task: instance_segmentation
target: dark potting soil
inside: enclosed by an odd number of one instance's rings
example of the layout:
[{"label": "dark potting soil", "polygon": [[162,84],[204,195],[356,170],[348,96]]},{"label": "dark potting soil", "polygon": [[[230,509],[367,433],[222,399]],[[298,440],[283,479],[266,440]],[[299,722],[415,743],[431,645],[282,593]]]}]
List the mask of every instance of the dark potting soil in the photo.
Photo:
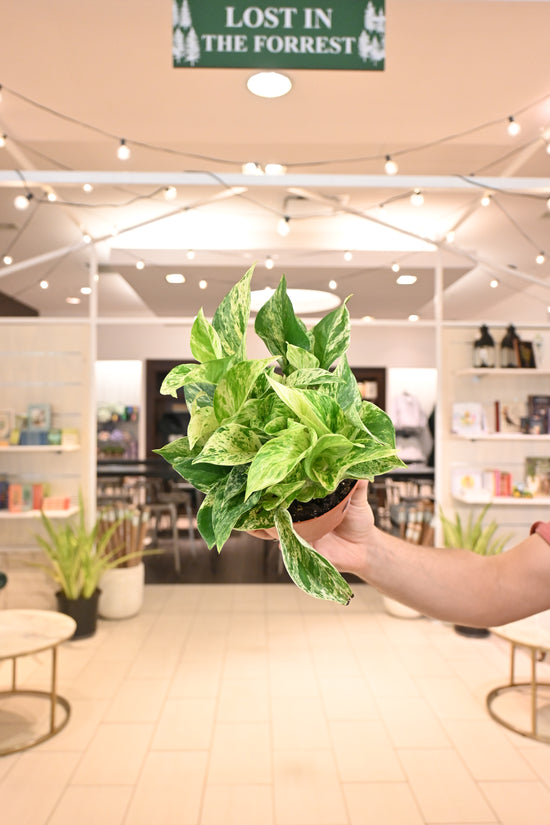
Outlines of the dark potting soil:
[{"label": "dark potting soil", "polygon": [[338,486],[334,492],[323,498],[313,499],[307,502],[294,501],[288,508],[290,514],[293,522],[300,522],[315,518],[334,508],[341,500],[345,498],[356,483],[355,479],[344,479]]}]

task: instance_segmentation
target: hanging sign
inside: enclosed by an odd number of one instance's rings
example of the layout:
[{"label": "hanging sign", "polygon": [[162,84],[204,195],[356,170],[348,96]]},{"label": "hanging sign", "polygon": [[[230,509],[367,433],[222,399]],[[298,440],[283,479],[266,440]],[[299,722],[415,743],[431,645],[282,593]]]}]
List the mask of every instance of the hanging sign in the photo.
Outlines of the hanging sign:
[{"label": "hanging sign", "polygon": [[318,69],[383,70],[385,58],[385,0],[332,0],[332,6],[317,6],[297,0],[291,5],[275,6],[260,2],[250,5],[246,2],[227,3],[215,0],[173,0],[173,67],[218,67],[272,69]]}]

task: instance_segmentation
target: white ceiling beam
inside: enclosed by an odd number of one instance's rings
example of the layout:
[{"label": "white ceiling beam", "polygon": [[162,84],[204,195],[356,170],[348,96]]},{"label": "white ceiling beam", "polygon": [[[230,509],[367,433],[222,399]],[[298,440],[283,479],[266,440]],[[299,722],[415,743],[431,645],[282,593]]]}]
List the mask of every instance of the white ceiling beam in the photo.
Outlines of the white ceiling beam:
[{"label": "white ceiling beam", "polygon": [[483,188],[550,195],[550,177],[541,178],[523,177],[466,177],[443,175],[397,175],[305,174],[268,175],[218,174],[213,175],[203,172],[173,172],[105,171],[6,169],[0,171],[0,187],[24,187],[45,185],[62,186],[82,185],[87,182],[97,186],[102,185],[208,186],[284,188],[296,187],[357,188],[468,190]]}]

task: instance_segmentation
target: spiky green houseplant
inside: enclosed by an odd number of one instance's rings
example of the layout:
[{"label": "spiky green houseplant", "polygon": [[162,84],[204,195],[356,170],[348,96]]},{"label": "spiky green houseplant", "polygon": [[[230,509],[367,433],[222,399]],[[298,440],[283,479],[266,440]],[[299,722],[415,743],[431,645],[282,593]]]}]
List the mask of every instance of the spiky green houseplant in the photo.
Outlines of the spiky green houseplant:
[{"label": "spiky green houseplant", "polygon": [[344,479],[370,479],[403,463],[396,456],[394,428],[388,416],[374,404],[363,400],[346,357],[350,341],[350,324],[346,301],[309,329],[295,314],[283,277],[274,293],[256,314],[255,331],[272,355],[262,359],[247,359],[246,338],[250,312],[251,268],[222,300],[210,324],[201,309],[191,328],[190,349],[198,364],[183,363],[172,370],[162,384],[161,393],[175,396],[182,387],[191,416],[187,435],[157,450],[184,479],[206,494],[198,514],[198,529],[209,547],[221,550],[233,529],[246,531],[276,526],[286,570],[297,585],[312,596],[347,604],[353,594],[350,587],[336,569],[294,530],[289,508],[292,502],[308,502],[331,495]]},{"label": "spiky green houseplant", "polygon": [[491,505],[489,501],[476,516],[471,511],[466,521],[462,520],[458,512],[454,514],[454,519],[447,516],[439,508],[439,516],[443,533],[443,540],[445,547],[465,548],[480,555],[496,555],[502,552],[506,544],[512,537],[512,533],[497,536],[498,523],[494,520],[484,525],[485,517]]}]

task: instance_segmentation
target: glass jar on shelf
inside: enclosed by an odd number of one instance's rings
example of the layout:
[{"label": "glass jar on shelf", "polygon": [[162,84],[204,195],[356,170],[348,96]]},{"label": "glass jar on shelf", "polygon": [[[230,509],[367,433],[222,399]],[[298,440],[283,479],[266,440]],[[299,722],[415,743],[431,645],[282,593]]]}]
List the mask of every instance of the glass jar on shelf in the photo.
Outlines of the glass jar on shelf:
[{"label": "glass jar on shelf", "polygon": [[495,344],[487,326],[485,324],[480,327],[480,337],[474,342],[473,349],[473,366],[476,368],[489,368],[495,366]]},{"label": "glass jar on shelf", "polygon": [[517,367],[519,365],[518,352],[519,337],[516,332],[513,324],[509,324],[505,334],[500,344],[499,361],[500,367],[507,368]]}]

